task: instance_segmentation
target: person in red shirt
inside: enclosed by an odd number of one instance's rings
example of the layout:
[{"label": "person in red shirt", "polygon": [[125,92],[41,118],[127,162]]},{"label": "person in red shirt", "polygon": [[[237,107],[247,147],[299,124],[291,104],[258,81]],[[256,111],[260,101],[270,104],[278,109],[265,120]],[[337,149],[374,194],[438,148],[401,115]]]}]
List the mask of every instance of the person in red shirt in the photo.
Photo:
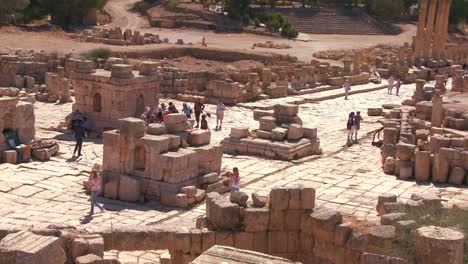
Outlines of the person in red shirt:
[{"label": "person in red shirt", "polygon": [[240,182],[239,169],[236,167],[234,167],[232,172],[229,172],[228,175],[230,179],[231,183],[231,188],[232,188],[231,192],[235,192],[240,190]]}]

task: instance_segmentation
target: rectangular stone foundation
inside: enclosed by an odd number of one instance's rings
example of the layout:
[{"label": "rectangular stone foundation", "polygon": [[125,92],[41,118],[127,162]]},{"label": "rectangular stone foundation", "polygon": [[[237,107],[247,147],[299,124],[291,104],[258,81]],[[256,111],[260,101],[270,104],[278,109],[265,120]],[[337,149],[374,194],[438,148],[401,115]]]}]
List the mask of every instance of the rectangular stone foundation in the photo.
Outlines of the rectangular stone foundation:
[{"label": "rectangular stone foundation", "polygon": [[216,245],[212,247],[208,250],[191,262],[192,264],[225,263],[235,264],[260,263],[273,263],[277,264],[296,263],[286,259],[256,252],[229,247]]},{"label": "rectangular stone foundation", "polygon": [[322,152],[320,148],[320,140],[318,139],[313,140],[304,138],[297,141],[277,141],[255,138],[245,138],[243,139],[227,138],[220,143],[223,145],[225,153],[234,153],[244,155],[253,155],[284,160],[292,160],[302,158],[311,155],[320,155]]}]

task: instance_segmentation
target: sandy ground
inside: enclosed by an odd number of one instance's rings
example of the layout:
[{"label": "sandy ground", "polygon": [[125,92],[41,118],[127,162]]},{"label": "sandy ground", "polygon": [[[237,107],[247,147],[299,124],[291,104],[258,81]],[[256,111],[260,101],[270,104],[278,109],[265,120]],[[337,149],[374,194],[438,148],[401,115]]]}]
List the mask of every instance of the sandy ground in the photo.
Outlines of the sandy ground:
[{"label": "sandy ground", "polygon": [[[310,61],[314,52],[333,49],[363,48],[381,44],[402,44],[406,42],[410,42],[416,31],[416,26],[407,24],[401,25],[403,32],[398,36],[386,35],[329,35],[319,34],[309,35],[311,41],[306,42],[273,37],[241,33],[237,34],[228,34],[190,29],[168,29],[150,28],[145,18],[131,10],[135,0],[111,0],[105,9],[113,18],[113,22],[102,27],[113,27],[118,26],[124,28],[138,29],[142,32],[147,32],[159,34],[161,38],[168,38],[172,44],[178,39],[183,39],[185,43],[192,43],[196,46],[200,46],[201,40],[204,36],[209,47],[237,50],[249,52],[272,52],[280,54],[296,56],[303,61]],[[99,47],[106,47],[115,51],[130,50],[151,50],[166,47],[171,44],[158,44],[126,47],[112,46],[102,44],[78,42],[59,32],[33,32],[10,27],[0,27],[0,52],[9,52],[20,49],[39,51],[55,51],[63,53],[82,53],[88,50]],[[267,41],[289,44],[293,48],[281,50],[264,48],[252,49],[252,44]]]}]

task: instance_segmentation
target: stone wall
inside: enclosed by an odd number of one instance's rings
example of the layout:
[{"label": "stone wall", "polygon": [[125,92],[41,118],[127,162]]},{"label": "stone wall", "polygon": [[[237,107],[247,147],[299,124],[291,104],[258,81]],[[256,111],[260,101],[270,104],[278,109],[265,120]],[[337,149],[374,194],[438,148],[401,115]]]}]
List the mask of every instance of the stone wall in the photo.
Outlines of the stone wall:
[{"label": "stone wall", "polygon": [[145,198],[159,200],[163,204],[180,207],[187,207],[203,200],[206,192],[224,192],[230,189],[228,181],[219,177],[222,158],[222,147],[218,145],[210,145],[211,132],[207,130],[192,129],[193,123],[187,120],[185,114],[172,114],[165,116],[165,124],[150,124],[147,128],[144,121],[136,118],[128,118],[119,120],[119,130],[104,132],[103,182],[104,190],[103,195],[108,198],[135,202]]}]

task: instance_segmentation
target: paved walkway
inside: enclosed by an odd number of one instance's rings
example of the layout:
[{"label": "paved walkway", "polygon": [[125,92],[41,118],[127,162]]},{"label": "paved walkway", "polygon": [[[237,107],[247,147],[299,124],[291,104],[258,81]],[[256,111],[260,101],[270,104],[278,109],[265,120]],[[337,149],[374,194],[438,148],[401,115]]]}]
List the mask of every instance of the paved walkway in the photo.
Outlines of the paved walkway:
[{"label": "paved walkway", "polygon": [[[404,85],[401,91],[401,96],[389,95],[383,90],[354,95],[345,101],[342,97],[317,103],[308,103],[300,106],[300,114],[305,124],[317,127],[324,152],[322,156],[311,156],[298,161],[290,162],[265,159],[258,157],[223,155],[223,169],[230,169],[235,166],[240,167],[242,190],[248,193],[255,192],[266,195],[272,187],[303,182],[309,182],[317,188],[317,205],[336,208],[347,214],[355,216],[360,219],[375,220],[376,216],[374,208],[377,196],[384,193],[394,193],[405,199],[415,192],[437,191],[450,203],[468,201],[468,189],[448,186],[419,185],[411,181],[401,181],[392,176],[385,175],[380,168],[380,150],[371,146],[369,134],[380,126],[376,117],[367,117],[367,107],[379,107],[384,103],[398,103],[413,93],[414,85]],[[156,202],[141,204],[133,204],[103,199],[100,201],[105,204],[106,212],[95,214],[93,218],[86,217],[89,210],[88,197],[82,189],[82,182],[87,179],[92,164],[101,162],[102,152],[102,143],[99,139],[85,142],[83,157],[77,160],[70,159],[73,142],[70,137],[47,129],[57,125],[71,109],[71,104],[57,105],[41,103],[36,103],[36,123],[38,136],[58,139],[61,147],[60,154],[47,163],[35,162],[17,165],[0,164],[0,198],[3,202],[0,208],[0,226],[39,226],[51,223],[66,223],[76,225],[81,228],[92,229],[104,225],[111,226],[131,224],[138,225],[150,225],[160,223],[175,223],[188,226],[194,226],[196,217],[204,215],[205,207],[203,203],[189,210],[181,210],[162,206]],[[252,110],[239,107],[231,107],[227,109],[225,123],[221,131],[213,131],[212,141],[218,142],[228,135],[231,127],[242,125],[257,129],[258,123],[252,119]],[[360,143],[351,147],[345,146],[345,126],[347,114],[352,111],[362,111],[365,120],[361,126]],[[210,118],[209,123],[211,128],[215,127],[215,118]],[[214,113],[214,106],[209,105],[206,111]]]}]

